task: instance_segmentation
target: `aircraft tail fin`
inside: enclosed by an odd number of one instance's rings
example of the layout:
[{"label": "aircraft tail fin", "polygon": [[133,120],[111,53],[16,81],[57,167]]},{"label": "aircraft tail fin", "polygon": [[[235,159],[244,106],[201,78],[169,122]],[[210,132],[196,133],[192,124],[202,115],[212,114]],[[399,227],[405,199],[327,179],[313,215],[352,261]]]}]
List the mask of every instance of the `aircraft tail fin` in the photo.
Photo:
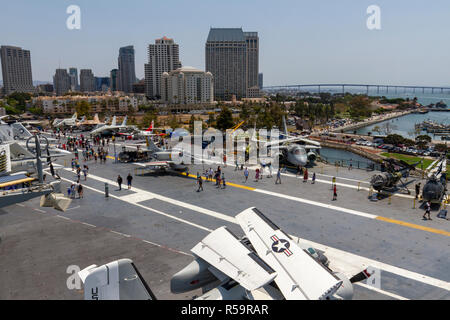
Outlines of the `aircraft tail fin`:
[{"label": "aircraft tail fin", "polygon": [[154,125],[154,121],[153,119],[150,125],[145,131],[147,131],[152,132],[153,130]]},{"label": "aircraft tail fin", "polygon": [[22,123],[18,122],[14,123],[10,126],[13,128],[13,134],[14,140],[18,140],[18,138],[27,138],[32,136],[32,134],[24,127]]},{"label": "aircraft tail fin", "polygon": [[127,117],[126,115],[121,125],[123,127],[125,127],[127,123]]},{"label": "aircraft tail fin", "polygon": [[161,151],[161,149],[155,145],[155,143],[150,139],[152,138],[146,137],[146,141],[147,147],[149,151],[156,152]]},{"label": "aircraft tail fin", "polygon": [[85,300],[156,300],[156,297],[139,272],[131,259],[120,259],[101,266],[91,265],[77,273],[84,284],[84,296]]},{"label": "aircraft tail fin", "polygon": [[116,124],[116,116],[114,116],[111,122],[111,126],[115,126]]}]

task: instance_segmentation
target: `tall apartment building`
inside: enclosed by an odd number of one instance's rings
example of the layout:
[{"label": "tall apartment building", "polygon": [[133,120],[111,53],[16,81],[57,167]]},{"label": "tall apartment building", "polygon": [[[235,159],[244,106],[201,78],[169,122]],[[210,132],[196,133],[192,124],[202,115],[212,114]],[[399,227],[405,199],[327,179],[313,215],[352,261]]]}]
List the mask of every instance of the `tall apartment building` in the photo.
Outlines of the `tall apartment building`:
[{"label": "tall apartment building", "polygon": [[110,86],[110,77],[94,77],[95,81],[95,91],[101,91],[106,92]]},{"label": "tall apartment building", "polygon": [[246,39],[247,47],[247,88],[258,87],[259,60],[259,40],[257,32],[243,32]]},{"label": "tall apartment building", "polygon": [[179,46],[175,43],[173,39],[170,39],[164,36],[163,38],[155,40],[155,44],[150,44],[148,47],[148,62],[145,66],[145,74],[146,96],[152,99],[159,99],[161,96],[161,77],[164,72],[169,72],[181,68],[181,63],[179,59]]},{"label": "tall apartment building", "polygon": [[80,69],[80,91],[83,92],[91,92],[95,91],[95,80],[94,75],[91,69]]},{"label": "tall apartment building", "polygon": [[117,91],[118,91],[118,69],[112,69],[110,72],[110,89],[112,92]]},{"label": "tall apartment building", "polygon": [[2,66],[3,88],[4,93],[8,95],[14,92],[34,92],[35,88],[34,89],[32,78],[31,59],[29,50],[24,50],[20,47],[8,46],[0,46],[0,54]]},{"label": "tall apartment building", "polygon": [[70,77],[66,69],[56,69],[55,74],[53,78],[53,84],[55,92],[57,96],[63,95],[68,92],[70,91],[71,86]]},{"label": "tall apartment building", "polygon": [[132,93],[132,84],[136,82],[135,67],[135,63],[134,46],[127,46],[119,48],[118,67],[118,74],[119,72],[118,81],[118,90],[128,93]]},{"label": "tall apartment building", "polygon": [[192,67],[182,67],[170,72],[163,72],[161,80],[161,100],[164,102],[174,104],[211,104],[213,101],[213,77],[211,73],[202,71]]},{"label": "tall apartment building", "polygon": [[205,70],[211,72],[214,78],[214,93],[216,98],[223,100],[230,100],[234,94],[238,99],[246,97],[248,89],[258,85],[259,54],[259,40],[257,32],[243,32],[242,28],[211,28],[205,46]]},{"label": "tall apartment building", "polygon": [[78,73],[77,68],[72,67],[70,68],[69,69],[69,74],[71,82],[71,90],[74,91],[80,90],[78,78]]}]

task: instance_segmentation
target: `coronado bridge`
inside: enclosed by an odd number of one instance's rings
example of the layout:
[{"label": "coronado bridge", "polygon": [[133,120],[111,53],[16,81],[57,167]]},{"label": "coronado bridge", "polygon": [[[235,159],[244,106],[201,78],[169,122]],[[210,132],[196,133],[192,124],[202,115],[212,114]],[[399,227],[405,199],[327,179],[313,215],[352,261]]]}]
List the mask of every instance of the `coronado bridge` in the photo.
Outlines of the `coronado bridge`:
[{"label": "coronado bridge", "polygon": [[425,92],[446,94],[450,94],[450,87],[444,86],[425,86],[403,85],[393,85],[371,84],[299,84],[295,85],[287,85],[269,86],[263,87],[263,91],[308,91],[308,89],[316,89],[320,93],[324,88],[328,89],[332,88],[339,92],[345,93],[347,89],[365,90],[367,94],[376,90],[377,94],[390,93],[402,93],[410,92],[414,93],[419,92],[425,93]]}]

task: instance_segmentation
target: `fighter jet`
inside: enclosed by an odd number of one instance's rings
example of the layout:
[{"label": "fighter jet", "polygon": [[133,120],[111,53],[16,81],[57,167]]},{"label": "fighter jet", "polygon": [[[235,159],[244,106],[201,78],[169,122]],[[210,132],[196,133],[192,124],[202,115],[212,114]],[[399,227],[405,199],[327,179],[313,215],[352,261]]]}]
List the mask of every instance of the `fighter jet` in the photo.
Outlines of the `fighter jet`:
[{"label": "fighter jet", "polygon": [[77,124],[77,113],[75,112],[71,118],[61,119],[55,119],[52,124],[53,126],[58,128],[65,127],[69,127],[76,126]]},{"label": "fighter jet", "polygon": [[[350,278],[342,273],[331,270],[328,266],[328,258],[318,255],[316,250],[295,241],[257,209],[252,207],[238,214],[236,220],[244,232],[246,237],[239,238],[226,227],[221,227],[213,231],[191,249],[194,259],[191,263],[172,277],[170,287],[172,293],[183,293],[202,288],[203,294],[196,300],[347,300],[353,298],[353,284],[371,276],[367,269]],[[125,299],[157,299],[136,267],[130,259],[120,259],[99,267],[95,265],[89,266],[78,273],[84,285],[84,296],[86,300]]]},{"label": "fighter jet", "polygon": [[108,137],[115,135],[119,133],[130,132],[136,129],[136,127],[134,126],[127,126],[127,117],[126,115],[121,125],[116,125],[116,117],[114,116],[110,125],[105,125],[97,128],[91,131],[90,134],[94,136],[96,135],[100,135],[104,137]]},{"label": "fighter jet", "polygon": [[155,133],[152,131],[159,129],[164,129],[162,128],[154,128],[154,121],[152,121],[150,125],[147,129],[143,130],[139,130],[137,129],[130,133],[123,133],[121,132],[117,133],[121,136],[125,136],[125,137],[130,140],[136,138],[144,138],[154,136],[164,136],[167,134],[163,133]]},{"label": "fighter jet", "polygon": [[439,160],[437,160],[430,165],[432,168],[428,175],[427,181],[423,187],[422,196],[425,201],[429,201],[432,203],[440,203],[444,197],[447,190],[446,172],[447,162],[447,158],[444,154]]},{"label": "fighter jet", "polygon": [[93,120],[86,120],[84,116],[83,119],[78,122],[77,122],[76,126],[83,131],[93,130],[95,128],[105,124],[100,121],[97,112],[94,116]]},{"label": "fighter jet", "polygon": [[[155,145],[155,143],[148,137],[146,138],[147,144],[147,149],[145,150],[153,161],[141,163],[137,162],[135,164],[141,167],[152,170],[161,170],[166,171],[171,170],[183,172],[188,170],[187,165],[182,161],[176,161],[172,158],[175,153],[181,158],[183,157],[183,150],[178,148],[170,149],[163,149]],[[119,153],[119,159],[121,156]]]}]

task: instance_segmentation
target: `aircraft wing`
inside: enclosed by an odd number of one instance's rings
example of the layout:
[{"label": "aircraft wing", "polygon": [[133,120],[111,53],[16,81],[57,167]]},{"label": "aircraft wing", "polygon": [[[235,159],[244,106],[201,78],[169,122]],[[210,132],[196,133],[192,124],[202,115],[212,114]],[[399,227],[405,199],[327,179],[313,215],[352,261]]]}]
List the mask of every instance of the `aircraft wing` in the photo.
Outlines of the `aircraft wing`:
[{"label": "aircraft wing", "polygon": [[284,144],[290,142],[292,143],[301,141],[309,143],[315,146],[316,149],[318,145],[319,149],[320,147],[320,143],[307,139],[303,137],[299,136],[300,137],[291,137],[284,139],[277,139],[269,142],[265,142],[266,141],[259,140],[259,142],[263,142],[267,147],[271,147],[276,146],[280,144]]},{"label": "aircraft wing", "polygon": [[313,145],[303,145],[301,146],[305,149],[321,149],[321,146]]},{"label": "aircraft wing", "polygon": [[169,161],[150,161],[152,162],[139,163],[137,162],[133,164],[149,169],[154,170],[166,168],[166,169],[170,167],[171,166],[171,162]]},{"label": "aircraft wing", "polygon": [[287,300],[325,299],[335,293],[343,283],[309,254],[302,249],[285,233],[256,208],[249,208],[238,214],[236,219],[253,245],[258,255],[278,274],[274,280]]},{"label": "aircraft wing", "polygon": [[253,252],[238,240],[239,239],[225,227],[220,227],[208,235],[191,250],[194,254],[206,261],[214,267],[236,281],[247,290],[255,290],[271,282],[276,276],[276,272],[265,263]]}]

